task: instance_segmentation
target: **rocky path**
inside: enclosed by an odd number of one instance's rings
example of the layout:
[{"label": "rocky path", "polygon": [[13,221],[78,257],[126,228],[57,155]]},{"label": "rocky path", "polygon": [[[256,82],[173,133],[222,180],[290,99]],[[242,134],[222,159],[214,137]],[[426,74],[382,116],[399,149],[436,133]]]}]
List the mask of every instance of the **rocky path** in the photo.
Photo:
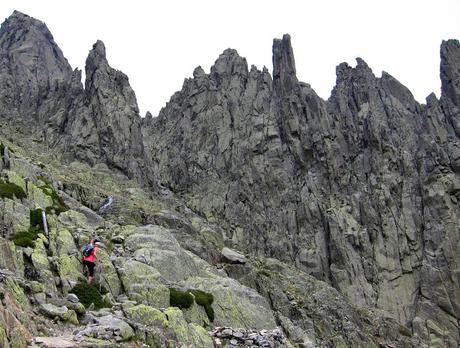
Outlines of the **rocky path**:
[{"label": "rocky path", "polygon": [[64,336],[60,337],[35,337],[34,339],[34,343],[28,347],[32,348],[68,348],[81,347],[78,342],[74,341],[72,336]]}]

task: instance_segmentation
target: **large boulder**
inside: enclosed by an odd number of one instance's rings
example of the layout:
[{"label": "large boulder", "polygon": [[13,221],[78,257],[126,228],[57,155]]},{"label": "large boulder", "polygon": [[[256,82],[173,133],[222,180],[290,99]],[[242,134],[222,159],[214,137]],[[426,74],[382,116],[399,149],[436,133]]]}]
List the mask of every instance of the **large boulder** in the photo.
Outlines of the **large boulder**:
[{"label": "large boulder", "polygon": [[156,269],[144,263],[134,260],[116,260],[120,267],[118,270],[121,282],[130,299],[158,308],[169,306],[169,290],[161,281],[161,275]]},{"label": "large boulder", "polygon": [[240,327],[250,329],[272,329],[276,327],[276,322],[269,304],[265,298],[260,295],[254,290],[247,287],[230,278],[218,277],[212,278],[192,277],[181,283],[185,288],[196,289],[212,294],[214,300],[211,307],[214,309],[215,317],[213,325],[218,326]]},{"label": "large boulder", "polygon": [[183,249],[174,237],[170,230],[156,225],[150,225],[137,229],[136,233],[131,235],[126,239],[124,244],[126,249],[134,251],[133,255],[136,260],[147,264],[155,268],[166,281],[175,282],[186,279],[193,276],[213,276],[218,273],[214,268],[204,261],[190,252]]},{"label": "large boulder", "polygon": [[162,326],[166,327],[167,325],[168,319],[164,313],[157,309],[150,306],[141,304],[141,305],[132,306],[124,310],[124,312],[129,320],[130,320],[137,325],[152,326]]}]

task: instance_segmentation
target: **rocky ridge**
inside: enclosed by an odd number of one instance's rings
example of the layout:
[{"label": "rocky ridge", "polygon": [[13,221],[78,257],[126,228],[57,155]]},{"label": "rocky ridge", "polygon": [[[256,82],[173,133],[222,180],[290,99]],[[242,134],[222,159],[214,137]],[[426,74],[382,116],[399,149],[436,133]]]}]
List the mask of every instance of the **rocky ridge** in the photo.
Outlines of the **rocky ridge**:
[{"label": "rocky ridge", "polygon": [[114,168],[122,171],[144,183],[150,182],[147,166],[148,162],[144,157],[140,126],[141,123],[136,98],[126,75],[110,67],[106,58],[104,45],[100,40],[95,43],[86,60],[86,72],[85,89],[81,82],[81,71],[72,69],[53,39],[52,35],[44,23],[16,11],[2,25],[0,31],[0,45],[2,60],[0,75],[2,114],[2,120],[11,120],[20,127],[25,135],[37,141],[45,141],[50,150],[65,153],[67,157],[80,159],[92,164],[102,161]]},{"label": "rocky ridge", "polygon": [[460,44],[455,40],[443,42],[441,48],[442,95],[440,100],[430,94],[425,105],[417,103],[408,89],[385,71],[379,79],[359,57],[355,68],[343,63],[337,67],[337,83],[329,100],[322,101],[308,85],[297,80],[291,38],[287,35],[273,44],[273,80],[267,70],[249,69],[245,60],[233,50],[226,50],[211,69],[211,74],[196,73],[147,126],[146,137],[162,183],[181,195],[192,209],[225,226],[229,241],[241,249],[279,259],[330,283],[356,305],[387,310],[401,322],[418,331],[418,323],[433,319],[451,335],[445,344],[454,346],[458,340],[459,286],[458,272],[459,172],[459,141],[458,134],[459,106],[456,101]]},{"label": "rocky ridge", "polygon": [[[298,81],[290,36],[273,41],[273,75],[251,66],[233,49],[224,50],[207,75],[199,66],[156,118],[140,118],[134,93],[126,76],[108,65],[103,42],[97,41],[87,58],[85,88],[80,81],[80,71],[73,72],[44,24],[16,11],[0,28],[0,84],[2,159],[0,168],[4,182],[22,187],[26,197],[4,197],[1,202],[3,240],[2,267],[14,273],[6,279],[14,284],[1,290],[16,302],[2,302],[24,328],[26,340],[41,332],[21,313],[39,307],[41,315],[57,317],[56,331],[64,332],[62,322],[78,326],[86,321],[63,298],[83,275],[78,262],[80,246],[94,228],[114,246],[102,255],[99,283],[109,290],[113,310],[88,313],[107,319],[114,330],[106,330],[104,324],[79,328],[84,334],[114,341],[134,338],[153,346],[180,342],[202,347],[214,344],[203,328],[216,325],[264,330],[280,327],[287,338],[285,346],[455,346],[459,340],[459,178],[459,112],[460,45],[455,39],[441,43],[441,99],[429,95],[426,105],[417,103],[408,89],[385,71],[379,79],[361,58],[354,69],[344,62],[337,67],[337,83],[328,101],[320,99],[309,85]],[[184,291],[199,290],[214,295],[215,322],[211,322],[199,304],[182,310],[169,306],[170,286]],[[39,235],[32,248],[17,247],[7,240],[30,227],[29,217],[37,207],[50,212],[50,235]],[[24,344],[5,319],[2,338],[5,344]],[[102,218],[94,213],[106,197],[114,195],[114,204]],[[69,210],[61,213],[56,196],[61,198]],[[130,329],[116,329],[116,320],[122,320]],[[34,293],[32,303],[23,300],[23,293]],[[129,338],[118,334],[132,330]]]}]

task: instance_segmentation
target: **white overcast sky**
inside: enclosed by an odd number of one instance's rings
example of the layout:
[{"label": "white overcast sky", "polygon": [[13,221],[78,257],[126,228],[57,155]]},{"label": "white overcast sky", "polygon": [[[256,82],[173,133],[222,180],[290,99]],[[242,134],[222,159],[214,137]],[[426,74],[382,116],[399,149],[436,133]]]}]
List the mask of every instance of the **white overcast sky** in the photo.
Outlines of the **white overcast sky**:
[{"label": "white overcast sky", "polygon": [[246,57],[249,65],[254,64],[260,69],[265,65],[272,72],[271,52],[272,40],[288,32],[291,36],[299,79],[310,84],[322,98],[327,99],[335,82],[335,66],[344,61],[355,67],[355,57],[362,57],[378,77],[384,69],[409,88],[419,102],[425,102],[425,96],[434,91],[439,97],[439,47],[443,39],[460,38],[460,0],[454,0],[338,0],[306,1],[282,0],[274,1],[242,0],[222,1],[217,0],[187,1],[172,0],[164,1],[106,1],[0,0],[0,18],[6,18],[16,9],[45,22],[71,65],[83,70],[86,57],[94,42],[100,38],[105,44],[110,65],[128,75],[131,85],[135,90],[142,117],[148,109],[155,117],[174,92],[181,89],[184,78],[191,77],[194,68],[200,64],[207,72],[224,48],[235,48],[241,56]]}]

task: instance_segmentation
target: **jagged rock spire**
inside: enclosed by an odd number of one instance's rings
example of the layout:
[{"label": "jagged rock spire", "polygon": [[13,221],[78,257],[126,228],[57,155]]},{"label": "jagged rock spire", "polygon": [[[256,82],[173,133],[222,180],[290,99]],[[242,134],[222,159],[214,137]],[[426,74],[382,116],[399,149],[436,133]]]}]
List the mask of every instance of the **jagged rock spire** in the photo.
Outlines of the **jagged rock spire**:
[{"label": "jagged rock spire", "polygon": [[97,41],[93,46],[92,50],[90,51],[86,60],[85,68],[86,70],[86,75],[91,75],[97,69],[103,68],[107,69],[109,67],[108,62],[106,56],[106,51],[104,43],[100,40]]},{"label": "jagged rock spire", "polygon": [[2,25],[0,29],[0,50],[2,58],[0,66],[0,98],[2,102],[0,113],[3,117],[24,118],[42,120],[49,118],[49,110],[55,108],[54,104],[42,103],[44,97],[58,94],[56,90],[72,77],[72,69],[54,40],[52,35],[44,23],[16,10]]},{"label": "jagged rock spire", "polygon": [[440,56],[441,56],[440,75],[442,86],[441,85],[442,96],[448,98],[456,105],[460,107],[460,42],[457,40],[442,41]]},{"label": "jagged rock spire", "polygon": [[273,53],[272,59],[273,63],[273,81],[275,86],[281,85],[287,90],[292,89],[297,82],[295,62],[293,50],[291,44],[291,39],[289,34],[285,34],[282,39],[275,39],[273,42],[272,54]]}]

